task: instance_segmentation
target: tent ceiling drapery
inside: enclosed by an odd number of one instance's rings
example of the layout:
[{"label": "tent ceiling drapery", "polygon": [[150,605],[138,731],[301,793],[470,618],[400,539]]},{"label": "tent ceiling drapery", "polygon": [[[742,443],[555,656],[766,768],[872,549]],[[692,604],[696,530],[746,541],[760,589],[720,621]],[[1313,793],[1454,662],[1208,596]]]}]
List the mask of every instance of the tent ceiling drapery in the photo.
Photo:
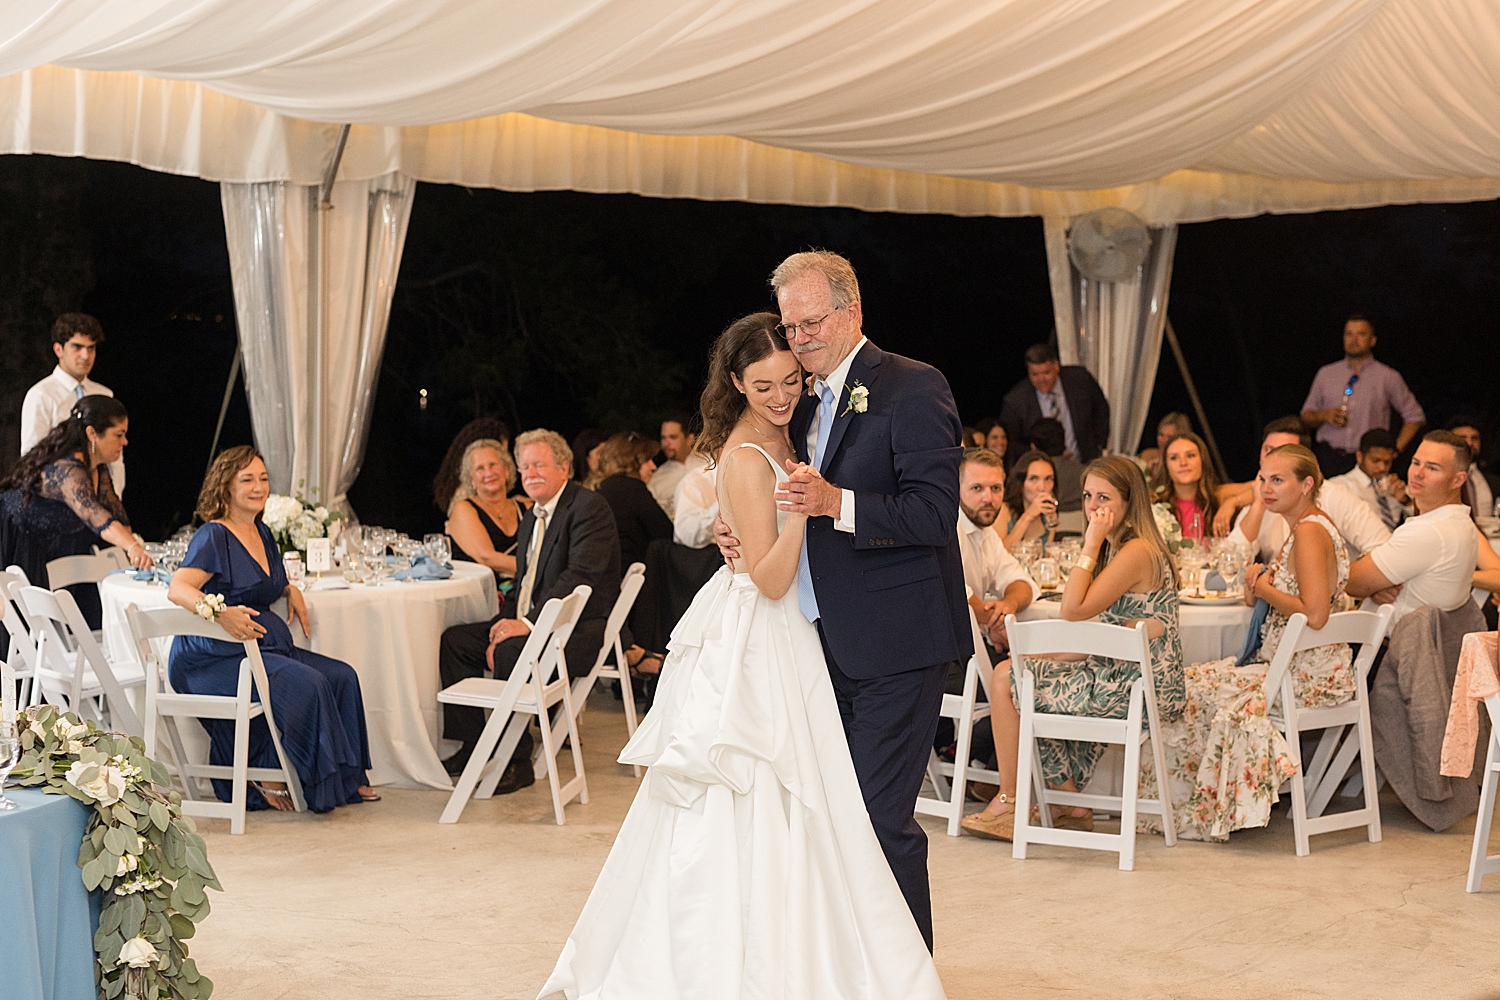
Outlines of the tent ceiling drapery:
[{"label": "tent ceiling drapery", "polygon": [[327,153],[327,122],[358,122],[345,176],[374,177],[397,169],[413,177],[523,190],[556,187],[970,214],[1071,214],[1102,203],[1126,204],[1152,223],[1418,200],[1465,200],[1500,195],[1500,5],[1490,0],[1097,0],[1060,5],[1051,0],[585,0],[527,3],[216,0],[52,0],[0,8],[0,101],[14,122],[5,149],[122,157],[147,166],[241,181],[311,180]]}]

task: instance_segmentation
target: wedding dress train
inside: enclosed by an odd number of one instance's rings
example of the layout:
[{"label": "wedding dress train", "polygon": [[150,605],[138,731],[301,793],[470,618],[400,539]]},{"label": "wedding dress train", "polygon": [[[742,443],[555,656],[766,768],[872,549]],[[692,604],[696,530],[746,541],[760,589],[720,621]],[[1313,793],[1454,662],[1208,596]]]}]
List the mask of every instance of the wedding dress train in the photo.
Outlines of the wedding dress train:
[{"label": "wedding dress train", "polygon": [[654,707],[620,755],[620,762],[649,768],[581,915],[540,997],[562,990],[570,1000],[834,1000],[925,1000],[944,996],[934,965],[878,843],[864,806],[817,632],[798,610],[796,585],[778,602],[762,596],[748,576],[724,568],[701,590],[673,633]]}]

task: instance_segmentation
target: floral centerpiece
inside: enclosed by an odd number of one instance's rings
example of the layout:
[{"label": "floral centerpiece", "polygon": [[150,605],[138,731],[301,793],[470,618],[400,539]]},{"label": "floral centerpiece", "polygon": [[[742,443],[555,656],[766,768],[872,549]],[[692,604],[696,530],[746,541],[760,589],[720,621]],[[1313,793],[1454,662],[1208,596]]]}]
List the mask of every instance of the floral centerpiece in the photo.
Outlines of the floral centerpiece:
[{"label": "floral centerpiece", "polygon": [[1164,502],[1152,503],[1152,511],[1158,529],[1161,533],[1171,554],[1175,556],[1182,546],[1183,540],[1181,526],[1170,504]]},{"label": "floral centerpiece", "polygon": [[306,558],[307,541],[312,538],[335,537],[336,531],[330,530],[336,522],[342,522],[344,515],[325,506],[312,503],[299,491],[293,495],[272,494],[267,498],[263,519],[283,553],[294,549]]},{"label": "floral centerpiece", "polygon": [[223,890],[207,860],[205,844],[190,818],[182,814],[180,794],[171,790],[165,766],[145,756],[142,740],[99,731],[92,721],[80,722],[75,714],[61,714],[54,705],[31,706],[17,717],[21,757],[12,775],[21,786],[42,786],[47,794],[67,794],[93,809],[77,858],[85,888],[102,890],[103,897],[97,934],[95,974],[100,1000],[157,1000],[161,998],[208,998],[213,991],[213,983],[198,971],[184,944],[211,909],[204,890]]}]

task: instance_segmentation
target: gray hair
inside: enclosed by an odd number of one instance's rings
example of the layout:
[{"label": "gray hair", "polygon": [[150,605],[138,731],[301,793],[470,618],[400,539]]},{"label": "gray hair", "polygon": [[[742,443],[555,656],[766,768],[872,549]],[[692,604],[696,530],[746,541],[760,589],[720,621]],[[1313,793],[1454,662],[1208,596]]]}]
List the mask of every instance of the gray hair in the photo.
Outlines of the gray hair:
[{"label": "gray hair", "polygon": [[463,452],[458,470],[459,484],[450,505],[450,512],[453,505],[477,495],[473,480],[470,458],[475,451],[486,448],[494,450],[498,455],[506,471],[506,493],[514,488],[517,477],[516,464],[502,442],[492,438],[480,438],[468,444]]},{"label": "gray hair", "polygon": [[837,254],[823,250],[812,250],[791,255],[775,268],[769,280],[774,293],[808,273],[818,273],[826,279],[830,286],[834,308],[840,308],[861,301],[860,291],[854,269],[847,259]]},{"label": "gray hair", "polygon": [[516,464],[520,465],[520,452],[524,447],[535,444],[544,444],[550,447],[555,463],[572,471],[573,454],[567,441],[558,433],[550,430],[539,428],[524,432],[515,438],[513,445]]}]

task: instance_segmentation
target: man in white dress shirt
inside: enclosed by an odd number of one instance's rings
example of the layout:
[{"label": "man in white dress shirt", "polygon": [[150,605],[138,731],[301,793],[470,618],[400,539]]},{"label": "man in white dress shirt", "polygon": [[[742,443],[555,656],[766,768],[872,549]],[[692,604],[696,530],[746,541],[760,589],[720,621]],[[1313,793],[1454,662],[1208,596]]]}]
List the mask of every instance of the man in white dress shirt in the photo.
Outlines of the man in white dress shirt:
[{"label": "man in white dress shirt", "polygon": [[[1372,510],[1346,489],[1326,480],[1317,505],[1326,513],[1343,538],[1351,560],[1390,539],[1391,533]],[[1291,531],[1280,514],[1266,511],[1256,483],[1240,484],[1244,495],[1235,499],[1245,504],[1234,524],[1232,536],[1250,545],[1263,563],[1268,563],[1278,555]],[[1262,459],[1274,448],[1287,444],[1304,444],[1299,417],[1285,417],[1271,422],[1265,427],[1260,455]]]},{"label": "man in white dress shirt", "polygon": [[974,448],[966,450],[960,468],[960,509],[958,531],[968,601],[992,648],[1002,653],[1008,648],[1004,634],[1005,615],[1019,613],[1040,595],[1040,589],[1021,565],[1005,547],[994,526],[1003,502],[1005,479],[1002,458],[987,449]]},{"label": "man in white dress shirt", "polygon": [[1395,621],[1416,608],[1431,605],[1445,611],[1458,610],[1469,598],[1478,556],[1478,534],[1462,494],[1472,457],[1465,440],[1448,431],[1434,431],[1425,435],[1413,458],[1408,476],[1408,490],[1419,512],[1396,530],[1388,541],[1351,565],[1347,591],[1352,597],[1372,597],[1378,603],[1395,605]]},{"label": "man in white dress shirt", "polygon": [[[33,447],[55,427],[67,419],[74,405],[86,395],[114,396],[110,389],[88,377],[95,363],[98,345],[104,341],[103,329],[96,318],[84,313],[65,313],[56,318],[51,331],[52,348],[58,362],[52,373],[29,389],[23,400],[20,431],[22,456]],[[122,458],[109,466],[116,494],[122,496],[125,484],[124,463]]]},{"label": "man in white dress shirt", "polygon": [[[1368,430],[1361,438],[1356,455],[1356,467],[1347,473],[1329,478],[1325,483],[1335,484],[1349,491],[1374,511],[1388,529],[1395,530],[1409,515],[1405,486],[1398,477],[1389,474],[1397,454],[1395,437],[1383,427]],[[1384,494],[1377,484],[1383,481],[1386,485]]]},{"label": "man in white dress shirt", "polygon": [[704,549],[713,543],[713,523],[719,511],[715,470],[708,468],[706,457],[695,451],[688,457],[684,474],[678,481],[673,498],[674,541],[678,544],[695,549]]},{"label": "man in white dress shirt", "polygon": [[696,435],[690,431],[691,419],[685,413],[675,412],[666,416],[660,426],[659,442],[665,460],[659,463],[648,484],[650,492],[670,518],[675,518],[674,494],[677,486],[687,472],[690,462],[697,461],[706,467],[706,459],[696,455],[695,449]]},{"label": "man in white dress shirt", "polygon": [[1495,515],[1496,480],[1481,469],[1479,462],[1482,440],[1477,421],[1470,417],[1459,415],[1449,420],[1446,428],[1464,439],[1470,450],[1472,458],[1468,471],[1468,480],[1464,489],[1464,500],[1471,508],[1476,517],[1487,517]]}]

